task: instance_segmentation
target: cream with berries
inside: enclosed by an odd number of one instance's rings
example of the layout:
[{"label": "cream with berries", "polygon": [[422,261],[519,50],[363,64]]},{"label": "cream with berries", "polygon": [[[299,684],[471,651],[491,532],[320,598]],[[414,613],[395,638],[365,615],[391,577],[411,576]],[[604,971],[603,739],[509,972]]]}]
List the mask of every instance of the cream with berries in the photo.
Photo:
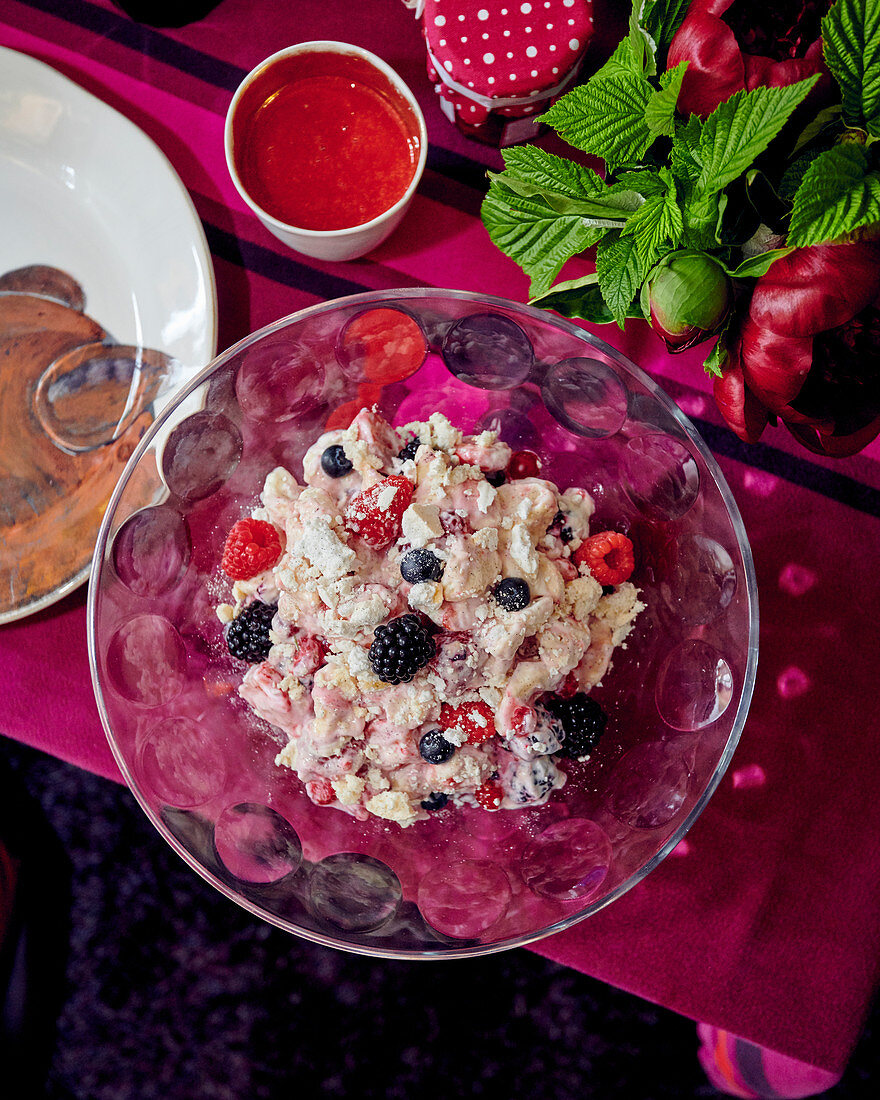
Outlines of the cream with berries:
[{"label": "cream with berries", "polygon": [[567,781],[566,759],[589,759],[605,728],[607,717],[589,692],[601,681],[643,606],[631,581],[634,547],[620,532],[590,532],[593,499],[581,488],[561,489],[540,476],[540,462],[531,451],[514,452],[491,431],[466,436],[439,413],[396,430],[374,410],[362,409],[348,429],[324,433],[304,455],[302,484],[280,467],[268,473],[258,509],[232,526],[221,567],[232,582],[232,601],[218,607],[231,656],[248,663],[239,691],[255,713],[275,727],[283,745],[275,762],[296,772],[313,802],[343,810],[361,820],[376,817],[404,825],[469,804],[491,811],[540,805]]}]

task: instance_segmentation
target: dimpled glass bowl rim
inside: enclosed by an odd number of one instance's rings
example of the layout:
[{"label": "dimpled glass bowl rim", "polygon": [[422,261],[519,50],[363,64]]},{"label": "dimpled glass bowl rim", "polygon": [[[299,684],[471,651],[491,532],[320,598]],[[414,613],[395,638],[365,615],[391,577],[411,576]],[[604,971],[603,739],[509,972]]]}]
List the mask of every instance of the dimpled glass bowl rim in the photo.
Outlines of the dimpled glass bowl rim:
[{"label": "dimpled glass bowl rim", "polygon": [[[130,458],[112,494],[99,531],[89,581],[87,608],[87,644],[92,683],[101,720],[113,756],[131,792],[160,835],[194,871],[229,899],[262,920],[309,941],[369,957],[410,960],[463,958],[491,954],[534,943],[583,921],[629,891],[655,869],[679,843],[703,811],[723,777],[738,744],[749,711],[758,660],[758,625],[757,578],[743,519],[717,461],[687,416],[650,376],[620,352],[586,330],[557,315],[501,297],[443,288],[405,288],[367,292],[330,300],[290,314],[255,331],[219,354],[182,389],[151,425]],[[189,398],[199,388],[231,360],[264,338],[311,317],[338,309],[431,299],[450,299],[501,310],[559,328],[593,346],[624,372],[640,383],[681,428],[706,465],[724,503],[742,560],[748,606],[749,640],[741,693],[727,743],[710,779],[692,808],[660,849],[609,894],[549,926],[496,943],[413,952],[345,942],[307,928],[301,928],[255,904],[219,880],[187,850],[146,802],[116,742],[104,701],[98,669],[96,625],[98,593],[111,546],[110,532],[120,499],[137,464]]]}]

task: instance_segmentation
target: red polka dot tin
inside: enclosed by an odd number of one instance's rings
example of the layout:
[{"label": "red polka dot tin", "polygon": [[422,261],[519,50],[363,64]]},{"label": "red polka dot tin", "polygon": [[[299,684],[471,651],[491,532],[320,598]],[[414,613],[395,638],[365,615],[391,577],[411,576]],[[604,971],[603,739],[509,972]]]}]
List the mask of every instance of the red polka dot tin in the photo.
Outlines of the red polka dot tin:
[{"label": "red polka dot tin", "polygon": [[420,15],[427,48],[428,76],[434,83],[443,112],[465,135],[493,145],[506,146],[529,140],[540,132],[539,116],[574,83],[594,30],[592,0],[410,0],[409,5]]}]

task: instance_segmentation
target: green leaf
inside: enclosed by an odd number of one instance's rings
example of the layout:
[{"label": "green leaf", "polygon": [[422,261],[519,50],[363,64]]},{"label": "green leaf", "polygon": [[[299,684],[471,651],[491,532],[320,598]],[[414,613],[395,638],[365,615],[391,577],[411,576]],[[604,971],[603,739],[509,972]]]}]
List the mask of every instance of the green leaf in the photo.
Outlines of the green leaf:
[{"label": "green leaf", "polygon": [[657,194],[665,194],[668,188],[666,180],[661,177],[658,170],[646,169],[621,172],[617,177],[618,183],[612,186],[621,186],[626,189],[639,194],[644,198]]},{"label": "green leaf", "polygon": [[654,40],[640,24],[638,10],[640,6],[638,0],[634,0],[631,11],[629,22],[629,40],[635,57],[640,64],[644,73],[652,76],[657,74],[656,57],[656,45]]},{"label": "green leaf", "polygon": [[505,151],[505,171],[498,173],[487,172],[490,182],[497,182],[521,197],[541,199],[556,213],[582,216],[595,227],[618,228],[623,225],[630,214],[642,204],[642,196],[630,188],[617,185],[610,187],[591,169],[548,153],[538,147],[525,146]]},{"label": "green leaf", "polygon": [[645,276],[646,268],[639,254],[634,237],[609,234],[597,247],[596,258],[596,270],[603,299],[620,328],[624,328],[624,321]]},{"label": "green leaf", "polygon": [[868,121],[876,123],[880,110],[880,7],[875,0],[839,0],[822,20],[823,51],[826,63],[840,87],[844,118],[850,125],[862,127]]},{"label": "green leaf", "polygon": [[728,359],[728,350],[723,335],[718,338],[703,363],[706,373],[716,377],[722,377],[724,368]]},{"label": "green leaf", "polygon": [[498,174],[489,172],[490,181],[497,181],[521,197],[542,199],[555,213],[582,217],[589,224],[606,228],[621,228],[631,213],[643,203],[642,196],[634,191],[606,189],[595,195],[582,198],[573,198],[506,172]]},{"label": "green leaf", "polygon": [[702,162],[700,158],[700,144],[702,124],[698,116],[692,114],[686,124],[678,123],[674,129],[670,158],[671,169],[676,178],[682,181],[694,183],[702,173]]},{"label": "green leaf", "polygon": [[577,149],[605,159],[608,169],[639,162],[655,138],[644,119],[646,106],[653,92],[651,84],[642,77],[618,75],[591,81],[572,90],[555,103],[542,117],[542,121],[553,127],[564,140]]},{"label": "green leaf", "polygon": [[765,274],[776,260],[792,251],[792,248],[779,248],[764,252],[744,260],[735,268],[731,269],[722,264],[726,272],[733,278],[748,278],[759,277]]},{"label": "green leaf", "polygon": [[802,101],[819,76],[814,76],[797,83],[782,87],[759,87],[751,91],[739,91],[712,112],[703,124],[700,141],[700,156],[703,166],[696,189],[704,194],[717,193],[744,172],[780,131],[793,111]]},{"label": "green leaf", "polygon": [[506,172],[498,175],[503,181],[508,174],[524,181],[529,181],[541,188],[574,198],[580,198],[601,193],[606,185],[598,174],[587,167],[549,153],[535,146],[524,145],[506,149],[502,152]]},{"label": "green leaf", "polygon": [[658,173],[667,185],[663,193],[650,196],[638,210],[632,214],[623,231],[624,234],[633,236],[639,257],[646,269],[654,263],[664,251],[677,246],[681,239],[684,227],[682,211],[677,202],[674,180],[668,170],[664,168]]},{"label": "green leaf", "polygon": [[721,218],[721,205],[718,194],[704,195],[696,194],[687,198],[683,210],[684,230],[682,242],[693,249],[714,249],[718,244],[715,230]]},{"label": "green leaf", "polygon": [[583,218],[572,215],[559,215],[541,199],[524,197],[509,190],[497,181],[493,181],[482,205],[481,215],[490,237],[497,247],[520,266],[531,280],[530,294],[534,296],[542,294],[550,287],[565,262],[600,240],[606,231],[586,225]]},{"label": "green leaf", "polygon": [[[600,324],[613,322],[614,318],[606,304],[593,274],[584,278],[558,284],[540,298],[532,299],[531,304],[544,308],[553,310],[563,316]],[[626,316],[642,318],[641,308],[632,307]]]},{"label": "green leaf", "polygon": [[842,111],[842,104],[836,103],[822,109],[805,127],[799,136],[790,155],[794,156],[820,136],[825,131],[838,125]]},{"label": "green leaf", "polygon": [[805,173],[794,199],[788,237],[788,245],[802,247],[836,240],[862,227],[880,221],[880,175],[869,171],[868,154],[863,146],[851,144],[837,145],[816,157]]},{"label": "green leaf", "polygon": [[790,163],[779,180],[778,193],[780,199],[788,204],[792,203],[807,170],[812,163],[824,150],[820,149],[815,149],[803,154]]},{"label": "green leaf", "polygon": [[643,5],[642,17],[641,21],[644,28],[653,39],[656,45],[658,53],[665,52],[681,25],[689,7],[691,0],[655,0]]},{"label": "green leaf", "polygon": [[673,136],[674,130],[675,110],[683,79],[688,62],[682,62],[681,64],[663,74],[660,79],[661,89],[653,93],[645,107],[645,121],[654,135]]},{"label": "green leaf", "polygon": [[614,52],[605,64],[591,76],[591,82],[611,76],[641,76],[644,72],[644,55],[637,56],[630,38],[626,37],[621,40]]}]

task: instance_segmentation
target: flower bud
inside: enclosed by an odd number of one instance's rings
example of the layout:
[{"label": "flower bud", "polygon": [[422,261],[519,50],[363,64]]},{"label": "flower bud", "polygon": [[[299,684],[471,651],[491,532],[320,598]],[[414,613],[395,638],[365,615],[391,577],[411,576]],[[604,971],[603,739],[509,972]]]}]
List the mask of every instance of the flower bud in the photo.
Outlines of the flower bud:
[{"label": "flower bud", "polygon": [[721,329],[731,307],[732,291],[730,280],[720,265],[709,255],[696,251],[685,250],[669,254],[652,269],[642,287],[641,296],[642,310],[656,332],[662,336],[671,352],[682,351],[712,336]]}]

